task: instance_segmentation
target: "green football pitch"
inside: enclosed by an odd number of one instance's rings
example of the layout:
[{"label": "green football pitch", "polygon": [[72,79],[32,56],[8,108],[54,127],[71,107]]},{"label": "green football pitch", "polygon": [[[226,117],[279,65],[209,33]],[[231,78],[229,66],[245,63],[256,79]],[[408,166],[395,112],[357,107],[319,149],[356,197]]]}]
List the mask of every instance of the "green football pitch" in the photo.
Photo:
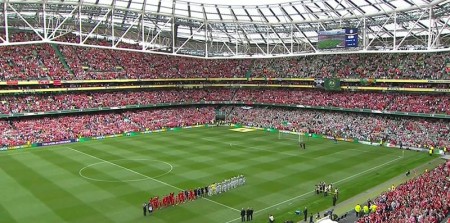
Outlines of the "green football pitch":
[{"label": "green football pitch", "polygon": [[344,40],[336,39],[330,39],[326,40],[323,40],[318,43],[318,48],[321,49],[330,49],[340,47],[344,47],[345,42],[342,41]]},{"label": "green football pitch", "polygon": [[[279,222],[290,219],[299,220],[294,211],[307,207],[311,214],[331,207],[331,198],[313,194],[314,185],[321,181],[334,184],[340,191],[340,202],[433,159],[424,153],[407,151],[403,154],[400,150],[343,142],[335,143],[330,140],[307,138],[307,150],[300,150],[295,138],[279,138],[279,134],[258,130],[245,132],[233,131],[231,127],[203,127],[171,131],[46,147],[0,152],[0,175],[1,183],[0,222],[154,222],[218,223],[239,222],[241,208],[252,207],[255,211],[253,222],[267,222],[267,214],[273,214]],[[161,196],[184,189],[202,186],[238,175],[244,174],[248,180],[245,185],[218,195],[155,211],[152,215],[143,217],[142,204],[151,196]]]}]

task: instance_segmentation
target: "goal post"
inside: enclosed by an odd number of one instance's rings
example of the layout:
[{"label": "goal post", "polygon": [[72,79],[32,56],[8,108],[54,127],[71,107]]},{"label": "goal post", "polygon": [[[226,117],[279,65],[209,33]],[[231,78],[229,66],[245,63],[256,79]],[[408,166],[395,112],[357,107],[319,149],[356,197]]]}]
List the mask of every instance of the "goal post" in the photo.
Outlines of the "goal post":
[{"label": "goal post", "polygon": [[305,137],[304,133],[298,132],[292,132],[283,130],[279,130],[278,133],[278,139],[289,140],[293,140],[298,142],[299,143],[304,143],[305,141]]}]

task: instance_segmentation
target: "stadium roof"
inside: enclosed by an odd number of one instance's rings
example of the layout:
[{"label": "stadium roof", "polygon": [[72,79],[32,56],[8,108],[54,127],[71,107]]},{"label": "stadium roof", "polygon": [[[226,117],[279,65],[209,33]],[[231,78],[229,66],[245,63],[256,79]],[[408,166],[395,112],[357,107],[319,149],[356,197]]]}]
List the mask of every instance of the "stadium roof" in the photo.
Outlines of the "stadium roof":
[{"label": "stadium roof", "polygon": [[372,14],[387,14],[393,11],[407,10],[409,9],[426,7],[431,4],[440,4],[445,1],[427,0],[297,0],[293,1],[281,0],[269,0],[223,1],[228,4],[210,4],[215,1],[201,0],[194,0],[190,1],[176,0],[84,0],[82,4],[93,4],[107,6],[115,5],[116,8],[122,8],[138,10],[144,9],[149,12],[180,16],[188,18],[204,20],[224,21],[258,22],[281,23],[292,22],[326,20],[341,20],[347,17],[364,16],[369,16]]},{"label": "stadium roof", "polygon": [[[8,16],[0,15],[0,22],[10,27],[23,27],[28,26],[44,32],[61,29],[90,37],[106,36],[111,39],[138,43],[143,46],[143,50],[158,51],[165,50],[175,53],[209,56],[221,55],[279,55],[317,52],[318,32],[348,27],[359,29],[359,50],[382,49],[398,50],[404,48],[420,46],[426,49],[435,49],[450,46],[446,41],[449,34],[450,0],[297,0],[293,1],[273,0],[252,0],[240,1],[234,0],[224,1],[229,5],[213,4],[207,0],[48,0],[0,0],[4,5],[2,13],[8,12]],[[43,21],[47,21],[47,30],[42,29]],[[4,20],[7,16],[10,21],[6,24]],[[27,18],[35,16],[35,20]],[[117,46],[114,40],[112,46]],[[58,35],[53,34],[51,39]]]}]

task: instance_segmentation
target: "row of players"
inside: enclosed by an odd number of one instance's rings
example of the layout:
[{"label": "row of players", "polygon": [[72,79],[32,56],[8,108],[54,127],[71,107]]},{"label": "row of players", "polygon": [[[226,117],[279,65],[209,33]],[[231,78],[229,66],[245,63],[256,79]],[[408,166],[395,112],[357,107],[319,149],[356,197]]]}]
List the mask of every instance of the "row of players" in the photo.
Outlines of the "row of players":
[{"label": "row of players", "polygon": [[210,196],[222,193],[223,192],[227,192],[228,190],[236,188],[236,187],[244,185],[246,182],[246,178],[242,175],[238,175],[240,176],[233,177],[229,179],[227,179],[220,183],[214,184],[216,183],[214,183],[209,186],[210,188],[208,195]]},{"label": "row of players", "polygon": [[[323,193],[325,197],[326,196],[331,193],[333,192],[333,185],[331,183],[327,185],[325,182],[320,182],[319,184],[315,185],[315,190],[316,194],[320,194]],[[339,192],[338,188],[334,188],[334,194],[336,197],[337,200]]]},{"label": "row of players", "polygon": [[148,203],[143,203],[143,212],[145,217],[147,212],[147,211],[151,213],[155,210],[184,203],[188,201],[192,201],[198,198],[202,197],[211,196],[223,193],[235,188],[236,188],[245,184],[246,180],[245,176],[241,175],[226,179],[219,183],[213,183],[207,186],[193,189],[180,191],[175,197],[175,193],[171,193],[161,198],[159,196],[155,196],[149,199]]}]

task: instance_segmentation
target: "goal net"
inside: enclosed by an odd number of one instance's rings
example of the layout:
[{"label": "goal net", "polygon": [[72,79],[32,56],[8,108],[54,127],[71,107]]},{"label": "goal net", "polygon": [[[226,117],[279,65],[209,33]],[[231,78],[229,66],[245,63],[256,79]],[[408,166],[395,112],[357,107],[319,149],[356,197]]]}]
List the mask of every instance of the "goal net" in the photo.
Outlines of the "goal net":
[{"label": "goal net", "polygon": [[278,133],[278,139],[289,140],[297,141],[297,142],[301,143],[305,142],[305,138],[304,133],[294,132],[292,132],[281,130]]}]

